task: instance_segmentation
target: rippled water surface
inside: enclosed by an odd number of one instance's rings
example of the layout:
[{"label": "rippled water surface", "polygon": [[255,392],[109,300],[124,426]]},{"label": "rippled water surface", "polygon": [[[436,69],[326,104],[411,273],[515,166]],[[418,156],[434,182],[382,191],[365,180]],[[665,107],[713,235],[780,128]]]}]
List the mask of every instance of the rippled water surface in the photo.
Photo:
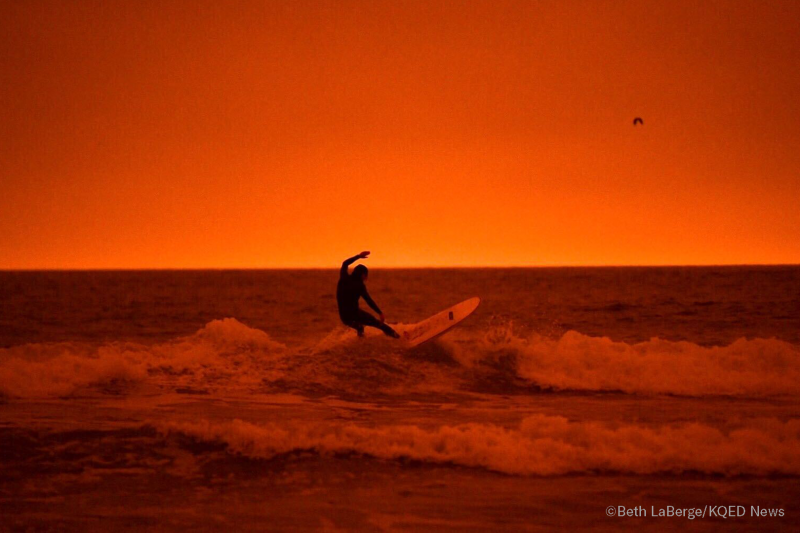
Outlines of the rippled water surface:
[{"label": "rippled water surface", "polygon": [[[565,527],[676,527],[687,519],[608,518],[607,505],[697,506],[723,504],[784,508],[784,518],[740,517],[735,524],[746,529],[797,527],[800,465],[800,267],[729,267],[725,268],[595,268],[447,270],[372,270],[368,288],[391,322],[401,329],[463,299],[479,295],[483,301],[474,315],[445,336],[412,350],[377,333],[361,339],[339,324],[335,306],[336,271],[4,272],[0,277],[0,505],[5,527],[212,529],[477,530]],[[694,519],[692,527],[715,529],[721,518]]]}]

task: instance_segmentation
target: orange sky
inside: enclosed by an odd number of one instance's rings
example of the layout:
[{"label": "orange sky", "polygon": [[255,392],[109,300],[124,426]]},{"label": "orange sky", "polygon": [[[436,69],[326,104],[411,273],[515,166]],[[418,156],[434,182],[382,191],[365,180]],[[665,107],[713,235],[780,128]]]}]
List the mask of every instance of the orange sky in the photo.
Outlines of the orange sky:
[{"label": "orange sky", "polygon": [[[493,2],[160,2],[156,1],[44,2],[9,1],[0,3],[0,99],[0,268],[334,267],[348,255],[370,248],[372,266],[800,263],[800,39],[798,2],[588,2]],[[644,126],[632,127],[635,115],[644,118]]]}]

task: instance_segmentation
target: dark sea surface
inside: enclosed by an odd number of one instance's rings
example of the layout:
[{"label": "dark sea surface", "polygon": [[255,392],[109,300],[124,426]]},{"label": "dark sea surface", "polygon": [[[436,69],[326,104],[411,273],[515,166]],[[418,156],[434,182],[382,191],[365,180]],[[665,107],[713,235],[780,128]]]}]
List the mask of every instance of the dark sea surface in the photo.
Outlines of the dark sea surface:
[{"label": "dark sea surface", "polygon": [[[482,298],[481,310],[470,323],[473,328],[484,327],[494,321],[508,319],[524,329],[552,334],[571,330],[628,342],[637,342],[656,337],[672,340],[688,340],[702,345],[727,344],[741,337],[776,338],[800,344],[800,266],[767,267],[673,267],[385,270],[373,269],[368,288],[390,318],[400,322],[415,322],[474,294]],[[211,321],[229,316],[282,340],[304,339],[314,335],[324,335],[339,324],[335,301],[336,270],[217,270],[213,271],[108,271],[0,272],[0,347],[33,342],[134,340],[157,341],[192,333]]]},{"label": "dark sea surface", "polygon": [[[375,332],[362,339],[339,323],[335,302],[336,270],[0,272],[0,528],[92,529],[441,530],[464,531],[600,528],[794,529],[800,525],[800,266],[770,267],[722,267],[370,270],[369,292],[399,330],[473,295],[483,299],[474,315],[439,339],[411,350]],[[716,505],[744,506],[746,517],[652,517],[651,508],[701,508]],[[644,506],[647,516],[607,517],[607,506]],[[751,517],[751,507],[783,509],[783,517]]]}]

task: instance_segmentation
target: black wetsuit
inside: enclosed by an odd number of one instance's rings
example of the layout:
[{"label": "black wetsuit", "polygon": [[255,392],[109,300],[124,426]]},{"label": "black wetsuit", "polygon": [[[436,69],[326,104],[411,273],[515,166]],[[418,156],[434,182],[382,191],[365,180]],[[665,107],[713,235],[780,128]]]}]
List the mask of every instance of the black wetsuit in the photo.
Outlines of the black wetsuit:
[{"label": "black wetsuit", "polygon": [[360,256],[354,256],[344,261],[341,268],[337,289],[337,301],[340,318],[344,324],[356,330],[359,335],[363,334],[364,326],[371,326],[379,329],[387,335],[396,337],[397,333],[389,326],[381,322],[372,315],[358,308],[359,298],[363,298],[366,302],[376,313],[381,314],[381,310],[369,295],[363,281],[360,276],[348,274],[348,266],[357,260]]}]

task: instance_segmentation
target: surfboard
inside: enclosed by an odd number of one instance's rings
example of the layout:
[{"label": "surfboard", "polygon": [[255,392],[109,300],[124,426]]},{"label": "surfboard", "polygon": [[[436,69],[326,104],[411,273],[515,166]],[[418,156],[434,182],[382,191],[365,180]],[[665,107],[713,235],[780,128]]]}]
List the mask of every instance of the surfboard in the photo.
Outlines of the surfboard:
[{"label": "surfboard", "polygon": [[420,322],[405,327],[401,334],[402,338],[409,347],[414,347],[431,340],[443,334],[469,316],[478,306],[480,302],[480,297],[473,297],[440,312]]}]

